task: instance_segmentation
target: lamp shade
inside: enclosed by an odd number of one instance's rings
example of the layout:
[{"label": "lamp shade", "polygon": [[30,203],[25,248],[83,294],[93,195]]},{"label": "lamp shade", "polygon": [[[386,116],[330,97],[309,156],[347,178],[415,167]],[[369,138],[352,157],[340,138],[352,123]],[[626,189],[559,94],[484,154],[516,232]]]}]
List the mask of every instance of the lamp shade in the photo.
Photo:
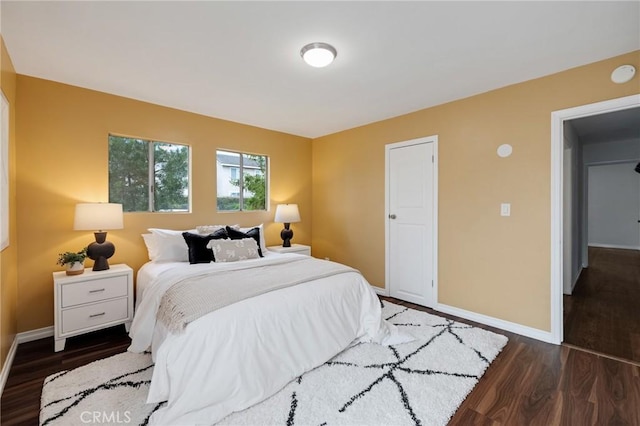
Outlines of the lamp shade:
[{"label": "lamp shade", "polygon": [[80,203],[76,204],[74,224],[74,230],[100,230],[123,229],[123,211],[122,204],[114,203]]},{"label": "lamp shade", "polygon": [[274,221],[277,223],[291,223],[300,222],[300,216],[297,204],[279,204],[277,206]]}]

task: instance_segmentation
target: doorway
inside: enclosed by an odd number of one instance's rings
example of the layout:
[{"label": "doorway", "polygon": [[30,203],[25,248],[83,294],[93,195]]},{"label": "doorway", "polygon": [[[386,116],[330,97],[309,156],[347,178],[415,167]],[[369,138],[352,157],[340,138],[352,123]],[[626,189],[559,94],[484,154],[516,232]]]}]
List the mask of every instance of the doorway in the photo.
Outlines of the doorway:
[{"label": "doorway", "polygon": [[[586,201],[586,217],[588,268],[582,270],[572,291],[564,295],[564,344],[622,359],[640,362],[640,262],[640,176],[634,169],[640,157],[629,160],[607,160],[617,152],[620,156],[620,142],[602,142],[602,147],[589,144],[584,147],[583,158],[594,160],[594,150],[600,158],[606,154],[605,161],[597,161],[584,164],[584,178],[582,183]],[[623,145],[635,147],[640,155],[640,132],[637,136]],[[633,115],[633,119],[640,121],[640,109],[626,110]],[[638,155],[630,150],[626,155]]]},{"label": "doorway", "polygon": [[[571,322],[576,307],[590,305],[593,310],[578,321],[584,336],[588,335],[586,349],[605,352],[605,345],[598,348],[593,342],[605,342],[614,332],[601,326],[613,326],[630,331],[624,324],[625,299],[630,300],[637,296],[630,294],[617,301],[617,307],[609,305],[614,294],[623,294],[635,285],[626,281],[636,281],[637,273],[633,260],[640,252],[628,250],[638,248],[636,244],[608,243],[602,231],[610,237],[624,228],[625,237],[635,241],[640,238],[639,207],[630,214],[628,204],[639,198],[637,193],[623,199],[627,206],[617,212],[605,207],[605,221],[594,226],[595,215],[602,214],[602,204],[612,206],[610,198],[620,188],[592,191],[603,184],[610,186],[612,179],[620,183],[621,172],[617,167],[592,168],[598,166],[626,163],[625,178],[639,189],[640,175],[632,172],[636,162],[640,160],[640,131],[637,123],[640,112],[640,95],[627,97],[569,109],[552,113],[552,301],[551,321],[553,340],[558,344],[569,339],[575,345],[575,328],[564,328],[566,319]],[[632,124],[613,126],[624,122],[630,116]],[[597,327],[593,320],[598,317],[603,319]],[[616,215],[623,215],[626,219],[612,219]],[[570,296],[564,296],[566,311],[563,312],[563,293]],[[590,174],[592,187],[591,200],[589,190]],[[600,212],[593,208],[595,203],[600,205]],[[633,340],[640,336],[627,336]],[[631,359],[628,350],[625,358]],[[633,213],[633,223],[628,223]]]},{"label": "doorway", "polygon": [[385,149],[386,170],[385,213],[386,259],[386,290],[390,296],[428,307],[434,307],[437,302],[437,135],[388,145]]},{"label": "doorway", "polygon": [[640,250],[635,250],[590,246],[588,251],[589,267],[582,272],[572,294],[564,296],[564,344],[611,357],[640,363],[640,288]]}]

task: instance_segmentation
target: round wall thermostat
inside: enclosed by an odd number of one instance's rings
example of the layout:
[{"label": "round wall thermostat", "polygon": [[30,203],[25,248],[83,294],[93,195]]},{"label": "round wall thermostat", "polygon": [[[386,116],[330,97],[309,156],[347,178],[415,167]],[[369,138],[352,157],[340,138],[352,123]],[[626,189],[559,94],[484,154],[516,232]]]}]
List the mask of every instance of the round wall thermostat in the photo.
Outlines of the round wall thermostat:
[{"label": "round wall thermostat", "polygon": [[504,158],[510,156],[513,150],[511,145],[507,144],[503,144],[498,147],[497,152],[498,156]]},{"label": "round wall thermostat", "polygon": [[615,83],[619,84],[628,82],[635,76],[636,70],[634,66],[630,65],[623,65],[618,67],[612,72],[611,76],[611,80]]}]

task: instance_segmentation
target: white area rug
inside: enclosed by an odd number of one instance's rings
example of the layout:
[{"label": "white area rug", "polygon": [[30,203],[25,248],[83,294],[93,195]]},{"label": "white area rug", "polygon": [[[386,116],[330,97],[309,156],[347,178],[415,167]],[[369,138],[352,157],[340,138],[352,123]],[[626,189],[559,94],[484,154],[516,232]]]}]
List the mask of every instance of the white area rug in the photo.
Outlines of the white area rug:
[{"label": "white area rug", "polygon": [[[389,347],[372,344],[360,344],[346,350],[328,362],[296,379],[270,398],[246,410],[232,414],[218,424],[229,425],[445,425],[507,342],[505,336],[383,301],[383,317],[416,337],[417,341]],[[112,424],[147,424],[149,417],[159,406],[144,403],[153,367],[149,354],[123,353],[70,371],[62,372],[46,377],[42,395],[40,419],[41,425],[81,425],[89,423]]]}]

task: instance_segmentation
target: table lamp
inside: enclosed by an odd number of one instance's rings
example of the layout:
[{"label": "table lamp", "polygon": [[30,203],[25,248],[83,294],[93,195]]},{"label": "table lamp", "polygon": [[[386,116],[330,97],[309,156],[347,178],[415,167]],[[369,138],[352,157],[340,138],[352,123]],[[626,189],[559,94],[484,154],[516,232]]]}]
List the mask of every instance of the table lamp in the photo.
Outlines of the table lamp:
[{"label": "table lamp", "polygon": [[283,240],[283,247],[291,247],[291,240],[293,236],[293,232],[290,228],[290,223],[300,222],[300,216],[297,204],[279,204],[277,206],[274,221],[277,223],[284,223],[284,228],[281,232],[281,237]]},{"label": "table lamp", "polygon": [[87,248],[87,256],[94,261],[93,271],[109,270],[108,260],[115,252],[115,246],[110,242],[106,240],[107,232],[104,230],[123,229],[123,213],[122,204],[112,203],[78,203],[75,210],[74,230],[94,230],[95,241],[89,244]]}]

